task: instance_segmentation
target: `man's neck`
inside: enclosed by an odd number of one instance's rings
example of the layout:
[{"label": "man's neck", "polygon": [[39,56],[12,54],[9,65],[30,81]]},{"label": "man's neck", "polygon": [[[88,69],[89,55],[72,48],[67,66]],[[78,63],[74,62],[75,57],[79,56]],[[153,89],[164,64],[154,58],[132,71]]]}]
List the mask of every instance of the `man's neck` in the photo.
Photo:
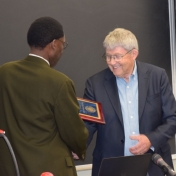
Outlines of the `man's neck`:
[{"label": "man's neck", "polygon": [[39,58],[45,61],[50,65],[49,61],[43,57],[39,55],[31,53],[29,53],[30,56],[34,56]]}]

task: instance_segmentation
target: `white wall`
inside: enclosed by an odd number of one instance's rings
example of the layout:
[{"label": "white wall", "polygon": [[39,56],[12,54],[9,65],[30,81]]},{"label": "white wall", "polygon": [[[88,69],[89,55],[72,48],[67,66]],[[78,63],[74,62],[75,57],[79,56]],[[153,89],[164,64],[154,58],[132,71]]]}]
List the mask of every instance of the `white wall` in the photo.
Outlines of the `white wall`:
[{"label": "white wall", "polygon": [[84,165],[76,166],[77,174],[79,176],[91,176],[91,174],[92,164],[87,164],[89,165]]},{"label": "white wall", "polygon": [[175,171],[176,169],[176,154],[173,154],[172,156],[174,167]]}]

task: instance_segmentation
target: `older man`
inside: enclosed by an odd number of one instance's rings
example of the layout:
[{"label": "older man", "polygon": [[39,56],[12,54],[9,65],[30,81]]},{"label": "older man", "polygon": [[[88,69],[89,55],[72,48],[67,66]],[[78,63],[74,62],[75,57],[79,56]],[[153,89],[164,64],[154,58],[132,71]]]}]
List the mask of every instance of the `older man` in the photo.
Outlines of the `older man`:
[{"label": "older man", "polygon": [[[168,141],[176,133],[176,104],[165,70],[159,67],[137,61],[135,60],[138,56],[138,43],[136,37],[131,31],[121,28],[117,28],[107,35],[104,41],[105,53],[103,56],[109,68],[102,71],[89,78],[86,83],[84,98],[100,102],[102,105],[106,124],[104,125],[89,122],[85,122],[89,132],[88,144],[89,144],[95,132],[97,131],[96,145],[93,154],[93,163],[92,176],[97,176],[103,158],[134,155],[156,152],[161,155],[166,162],[171,166],[173,166],[171,156],[170,148]],[[164,175],[159,167],[157,166],[151,161],[148,172],[150,176],[160,176]]]}]

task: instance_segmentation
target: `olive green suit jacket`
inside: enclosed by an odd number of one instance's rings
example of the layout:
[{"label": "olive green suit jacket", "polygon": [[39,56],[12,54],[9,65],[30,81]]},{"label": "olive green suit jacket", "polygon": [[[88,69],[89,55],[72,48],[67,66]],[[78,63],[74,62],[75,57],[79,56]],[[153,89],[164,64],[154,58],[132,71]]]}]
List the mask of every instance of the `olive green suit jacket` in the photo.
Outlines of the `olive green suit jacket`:
[{"label": "olive green suit jacket", "polygon": [[[25,59],[4,64],[0,68],[0,129],[4,130],[11,144],[16,156],[21,176],[39,176],[43,172],[50,172],[54,174],[54,176],[77,176],[71,151],[77,154],[83,160],[86,148],[86,141],[88,136],[88,132],[82,120],[79,116],[79,106],[77,101],[73,82],[65,75],[53,69],[43,60],[37,57],[31,56],[25,57]],[[16,176],[12,158],[4,139],[0,137],[0,176]]]}]

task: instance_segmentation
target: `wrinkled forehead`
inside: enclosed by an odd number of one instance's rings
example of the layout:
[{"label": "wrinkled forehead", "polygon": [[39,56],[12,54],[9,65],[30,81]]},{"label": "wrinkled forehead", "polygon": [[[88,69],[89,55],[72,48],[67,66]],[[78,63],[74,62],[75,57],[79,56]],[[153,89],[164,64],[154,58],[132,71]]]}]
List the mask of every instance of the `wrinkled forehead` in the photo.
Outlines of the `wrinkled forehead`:
[{"label": "wrinkled forehead", "polygon": [[115,46],[117,47],[109,48],[105,48],[105,52],[108,53],[119,54],[123,54],[128,51],[124,48],[120,46]]}]

